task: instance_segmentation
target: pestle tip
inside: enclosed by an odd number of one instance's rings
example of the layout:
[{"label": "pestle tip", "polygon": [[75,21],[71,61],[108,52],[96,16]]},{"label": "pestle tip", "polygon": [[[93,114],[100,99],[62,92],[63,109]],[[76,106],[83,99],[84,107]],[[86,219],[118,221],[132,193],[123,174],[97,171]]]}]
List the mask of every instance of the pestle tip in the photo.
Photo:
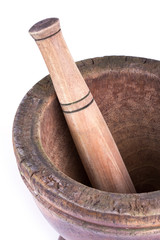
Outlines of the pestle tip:
[{"label": "pestle tip", "polygon": [[53,35],[59,31],[60,31],[60,23],[58,18],[48,18],[43,20],[42,20],[33,25],[29,30],[30,35],[37,41],[38,40],[42,40],[47,38],[52,35]]}]

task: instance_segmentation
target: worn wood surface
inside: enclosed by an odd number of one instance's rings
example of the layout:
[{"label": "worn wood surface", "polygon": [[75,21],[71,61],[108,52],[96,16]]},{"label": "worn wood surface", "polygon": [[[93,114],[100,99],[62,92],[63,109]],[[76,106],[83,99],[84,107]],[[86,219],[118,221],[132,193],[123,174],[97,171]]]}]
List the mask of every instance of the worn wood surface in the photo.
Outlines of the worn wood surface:
[{"label": "worn wood surface", "polygon": [[95,188],[111,192],[124,193],[134,193],[135,189],[126,167],[108,127],[89,89],[72,58],[60,30],[60,24],[58,30],[57,26],[59,22],[58,19],[46,19],[46,20],[39,22],[30,29],[30,33],[35,39],[44,59],[50,73],[53,83],[56,92],[72,136],[85,169],[92,185]]},{"label": "worn wood surface", "polygon": [[117,194],[102,191],[89,187],[90,185],[69,132],[49,76],[39,82],[26,94],[19,107],[15,117],[13,129],[13,139],[15,152],[20,173],[25,183],[33,195],[37,204],[46,218],[62,237],[67,240],[160,240],[160,139],[160,62],[148,59],[128,57],[104,57],[85,60],[78,63],[78,66],[98,105],[110,129],[126,165],[138,193],[136,194]]}]

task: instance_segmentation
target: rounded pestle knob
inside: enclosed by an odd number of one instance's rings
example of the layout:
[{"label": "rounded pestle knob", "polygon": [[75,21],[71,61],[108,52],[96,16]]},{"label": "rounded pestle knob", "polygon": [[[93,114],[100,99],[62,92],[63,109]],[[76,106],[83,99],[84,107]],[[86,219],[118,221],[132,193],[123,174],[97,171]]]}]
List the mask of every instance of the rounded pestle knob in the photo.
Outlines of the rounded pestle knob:
[{"label": "rounded pestle knob", "polygon": [[30,28],[29,32],[31,35],[36,41],[45,39],[50,37],[57,33],[61,30],[60,27],[60,22],[58,18],[48,18],[46,19],[41,21],[37,23]]}]

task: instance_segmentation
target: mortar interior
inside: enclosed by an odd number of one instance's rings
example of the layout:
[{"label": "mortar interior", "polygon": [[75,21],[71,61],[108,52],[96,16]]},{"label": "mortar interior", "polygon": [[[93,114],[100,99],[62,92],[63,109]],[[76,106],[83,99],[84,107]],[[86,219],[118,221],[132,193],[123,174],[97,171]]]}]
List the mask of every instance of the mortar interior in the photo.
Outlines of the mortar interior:
[{"label": "mortar interior", "polygon": [[[106,121],[118,147],[124,161],[134,184],[138,193],[154,191],[160,189],[160,150],[159,146],[160,132],[160,126],[159,122],[160,112],[160,94],[159,87],[160,89],[159,79],[155,75],[146,73],[145,71],[125,70],[121,71],[115,68],[113,71],[104,71],[100,72],[96,75],[88,77],[86,81]],[[41,142],[44,150],[48,156],[50,160],[57,168],[70,177],[86,185],[90,186],[88,178],[84,170],[70,134],[62,112],[56,97],[53,97],[46,107],[41,118],[40,129]]]}]

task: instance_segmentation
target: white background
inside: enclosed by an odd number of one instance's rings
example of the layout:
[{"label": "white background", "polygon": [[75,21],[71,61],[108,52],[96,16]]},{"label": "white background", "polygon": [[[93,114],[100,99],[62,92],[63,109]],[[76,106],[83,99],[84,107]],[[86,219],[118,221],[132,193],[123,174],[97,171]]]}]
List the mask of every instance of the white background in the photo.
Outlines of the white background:
[{"label": "white background", "polygon": [[75,61],[92,57],[107,55],[125,55],[145,57],[160,60],[160,1],[153,0],[149,1],[145,0],[83,0],[79,1],[67,0],[29,0],[25,1],[19,0],[9,1],[5,0],[0,2],[0,84],[0,144],[1,148],[0,157],[0,239],[33,240],[57,240],[58,235],[45,220],[36,206],[30,193],[24,184],[19,174],[17,167],[12,145],[12,126],[15,113],[22,98],[31,87],[48,73],[42,58],[34,41],[28,34],[28,30],[34,23],[45,18],[52,17],[56,17],[60,18],[62,32],[65,39]]}]

